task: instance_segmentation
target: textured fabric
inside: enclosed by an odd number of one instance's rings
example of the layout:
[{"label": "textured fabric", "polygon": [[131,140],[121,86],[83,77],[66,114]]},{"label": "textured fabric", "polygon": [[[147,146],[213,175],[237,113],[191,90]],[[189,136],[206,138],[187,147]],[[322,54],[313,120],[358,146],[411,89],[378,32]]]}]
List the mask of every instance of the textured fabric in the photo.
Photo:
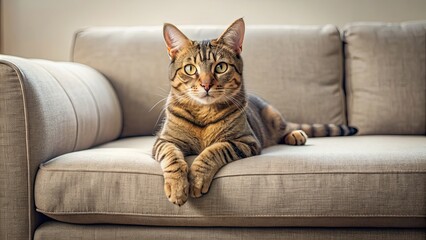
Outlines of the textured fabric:
[{"label": "textured fabric", "polygon": [[28,188],[27,184],[28,178],[27,171],[26,138],[25,134],[26,130],[24,113],[23,92],[17,75],[12,67],[0,63],[0,239],[8,240],[9,239],[28,239],[29,232],[28,199]]},{"label": "textured fabric", "polygon": [[[302,26],[292,27],[287,26],[267,27],[247,27],[242,55],[245,63],[244,76],[248,92],[261,96],[272,104],[290,121],[312,123],[330,123],[341,124],[346,123],[342,79],[343,74],[342,65],[342,46],[339,33],[333,25],[313,27]],[[90,28],[77,33],[74,42],[73,60],[90,66],[98,70],[110,79],[116,90],[122,104],[124,120],[122,136],[147,135],[152,135],[159,118],[162,107],[169,88],[168,71],[169,60],[163,38],[162,27],[131,27],[129,28]],[[192,27],[187,27],[180,28],[189,38],[199,40],[217,38],[226,27],[208,27],[204,26]]]},{"label": "textured fabric", "polygon": [[121,130],[121,112],[117,97],[108,82],[102,75],[90,68],[76,63],[61,63],[38,60],[29,60],[15,57],[0,55],[0,62],[0,153],[0,192],[1,214],[0,239],[15,239],[29,238],[42,217],[34,211],[33,188],[36,171],[40,163],[62,154],[91,147],[117,138]]},{"label": "textured fabric", "polygon": [[222,168],[215,177],[208,194],[199,199],[190,199],[183,207],[177,207],[167,201],[163,191],[163,179],[160,165],[150,157],[154,137],[142,137],[119,140],[93,149],[63,155],[41,165],[35,185],[35,200],[38,211],[58,220],[77,223],[109,223],[178,226],[317,226],[422,227],[426,227],[426,138],[418,136],[359,136],[357,137],[323,138],[309,139],[308,146],[276,146],[265,149],[262,155],[245,159],[231,163]]},{"label": "textured fabric", "polygon": [[379,239],[388,240],[424,240],[426,237],[425,229],[368,229],[358,228],[350,229],[340,228],[336,229],[320,228],[201,228],[179,227],[158,227],[136,226],[93,225],[76,225],[54,222],[47,222],[36,231],[34,240],[72,240],[76,239],[85,240],[129,240],[152,239],[160,240],[179,239],[183,240],[188,239],[219,240],[219,239],[234,240],[264,239],[273,240],[283,239],[290,240],[316,240],[320,239],[337,240],[343,239],[348,240],[352,239],[375,240]]},{"label": "textured fabric", "polygon": [[397,24],[371,23],[361,23],[348,25],[344,31],[344,35],[346,59],[346,70],[348,105],[348,118],[349,124],[358,127],[360,134],[426,134],[426,21],[421,22]]}]

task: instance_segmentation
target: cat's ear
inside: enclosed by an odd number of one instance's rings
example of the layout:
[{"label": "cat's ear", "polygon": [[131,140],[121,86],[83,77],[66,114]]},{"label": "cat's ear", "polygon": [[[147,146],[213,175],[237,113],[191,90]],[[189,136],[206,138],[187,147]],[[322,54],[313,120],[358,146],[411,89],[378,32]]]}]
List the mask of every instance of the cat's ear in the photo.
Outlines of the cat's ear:
[{"label": "cat's ear", "polygon": [[238,55],[242,52],[242,46],[244,37],[245,29],[245,25],[244,20],[241,18],[231,24],[217,40],[218,41],[222,41],[227,45],[231,47]]},{"label": "cat's ear", "polygon": [[171,59],[175,58],[178,51],[189,44],[190,44],[190,40],[175,26],[171,24],[167,23],[165,23],[163,27],[163,34],[165,42],[167,47],[168,53]]}]

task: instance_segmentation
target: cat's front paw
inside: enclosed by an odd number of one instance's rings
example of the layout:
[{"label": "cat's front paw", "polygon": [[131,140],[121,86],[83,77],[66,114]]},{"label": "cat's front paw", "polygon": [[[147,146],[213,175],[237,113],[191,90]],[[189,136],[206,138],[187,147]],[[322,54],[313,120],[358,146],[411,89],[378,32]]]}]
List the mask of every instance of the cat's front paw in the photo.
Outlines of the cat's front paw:
[{"label": "cat's front paw", "polygon": [[308,137],[307,137],[306,133],[302,130],[295,130],[285,136],[284,139],[284,143],[290,145],[305,145],[306,142]]},{"label": "cat's front paw", "polygon": [[205,194],[209,191],[210,186],[213,179],[214,173],[210,172],[202,172],[199,166],[195,165],[196,166],[192,165],[189,172],[190,187],[190,191],[191,197],[196,198],[198,198]]},{"label": "cat's front paw", "polygon": [[181,206],[188,200],[189,185],[187,177],[187,171],[177,171],[179,172],[171,173],[172,174],[165,173],[164,176],[164,187],[165,193],[169,201],[179,206]]}]

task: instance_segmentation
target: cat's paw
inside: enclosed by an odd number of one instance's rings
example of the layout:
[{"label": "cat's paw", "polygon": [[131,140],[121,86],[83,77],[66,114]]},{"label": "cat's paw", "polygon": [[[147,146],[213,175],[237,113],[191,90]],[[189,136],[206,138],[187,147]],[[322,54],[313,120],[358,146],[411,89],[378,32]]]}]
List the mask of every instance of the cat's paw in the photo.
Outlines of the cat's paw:
[{"label": "cat's paw", "polygon": [[295,130],[285,136],[284,139],[284,143],[290,145],[305,145],[306,142],[308,137],[307,137],[306,133],[302,130]]},{"label": "cat's paw", "polygon": [[201,172],[199,166],[196,166],[192,165],[189,171],[190,191],[191,197],[196,198],[198,198],[205,194],[209,191],[210,186],[213,179],[214,173],[208,172]]},{"label": "cat's paw", "polygon": [[165,193],[169,201],[176,205],[181,206],[187,201],[188,197],[189,187],[189,183],[187,177],[187,171],[180,171],[169,174],[167,173],[164,174],[164,187]]}]

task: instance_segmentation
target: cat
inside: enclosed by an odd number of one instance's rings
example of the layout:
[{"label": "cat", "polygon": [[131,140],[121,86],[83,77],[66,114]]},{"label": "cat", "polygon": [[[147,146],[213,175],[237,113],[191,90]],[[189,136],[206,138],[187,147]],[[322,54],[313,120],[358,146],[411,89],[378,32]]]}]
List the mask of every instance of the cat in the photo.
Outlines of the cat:
[{"label": "cat", "polygon": [[[228,163],[240,159],[260,154],[263,148],[281,143],[291,145],[304,145],[309,136],[333,136],[352,135],[358,132],[356,128],[344,125],[324,124],[299,124],[286,122],[279,112],[273,107],[260,98],[245,92],[243,77],[243,62],[241,56],[245,27],[244,19],[238,19],[227,28],[219,38],[205,41],[193,41],[187,38],[178,28],[171,24],[164,24],[163,31],[164,38],[170,59],[169,74],[171,89],[167,99],[164,124],[159,132],[152,152],[153,158],[160,162],[164,176],[164,191],[169,201],[180,206],[186,202],[189,195],[194,198],[200,197],[208,192],[213,178],[219,169]],[[189,167],[184,157],[188,155],[198,155]]]}]

